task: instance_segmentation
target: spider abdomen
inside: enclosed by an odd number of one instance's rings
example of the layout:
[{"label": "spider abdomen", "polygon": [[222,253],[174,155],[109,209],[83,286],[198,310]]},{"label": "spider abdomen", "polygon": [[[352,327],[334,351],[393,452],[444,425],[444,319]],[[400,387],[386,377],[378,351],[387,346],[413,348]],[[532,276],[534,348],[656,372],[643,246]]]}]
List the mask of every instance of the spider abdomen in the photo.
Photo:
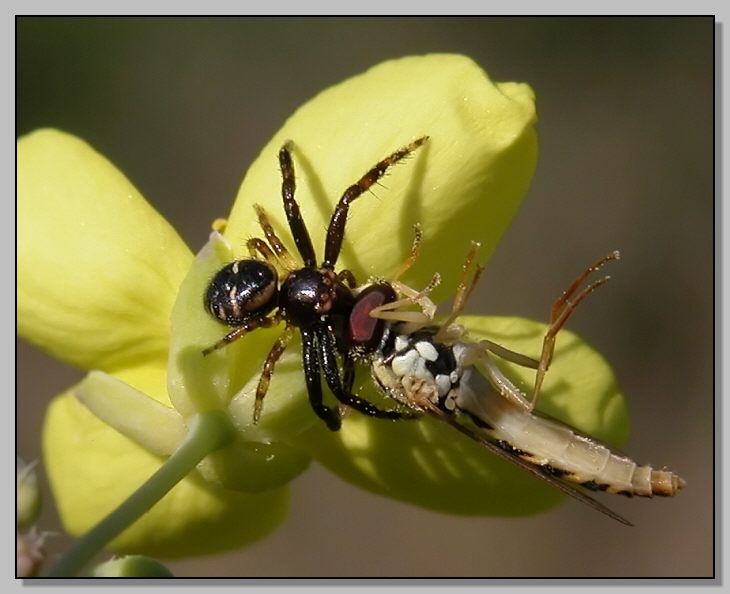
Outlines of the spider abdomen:
[{"label": "spider abdomen", "polygon": [[215,317],[230,326],[240,326],[252,318],[266,315],[277,305],[278,285],[278,276],[274,268],[266,262],[257,260],[248,259],[234,261],[219,270],[208,286],[204,299],[206,309]]}]

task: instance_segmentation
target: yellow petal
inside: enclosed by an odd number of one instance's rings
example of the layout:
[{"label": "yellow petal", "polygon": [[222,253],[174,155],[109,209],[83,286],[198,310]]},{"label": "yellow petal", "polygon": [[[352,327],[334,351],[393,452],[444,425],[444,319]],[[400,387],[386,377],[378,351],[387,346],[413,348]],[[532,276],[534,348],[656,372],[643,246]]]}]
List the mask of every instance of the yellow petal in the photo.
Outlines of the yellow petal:
[{"label": "yellow petal", "polygon": [[169,315],[178,286],[191,262],[191,254],[174,230],[140,195],[128,180],[108,161],[80,139],[55,130],[39,130],[18,141],[18,331],[20,335],[62,360],[81,367],[108,371],[137,362],[165,359],[169,337]]},{"label": "yellow petal", "polygon": [[[161,460],[143,449],[98,419],[70,394],[66,393],[53,401],[46,415],[43,440],[44,460],[55,501],[65,529],[74,536],[87,531],[116,507],[159,468]],[[109,549],[117,552],[145,554],[160,558],[171,558],[212,553],[242,546],[262,538],[277,526],[285,517],[289,496],[286,488],[269,491],[260,495],[243,494],[214,487],[196,475],[190,475],[180,483],[146,514],[111,543]]]},{"label": "yellow petal", "polygon": [[320,261],[323,257],[324,234],[335,204],[344,191],[379,160],[417,138],[428,134],[430,140],[403,162],[393,167],[380,183],[351,206],[339,268],[351,268],[362,283],[369,275],[389,276],[408,255],[415,223],[423,224],[424,236],[421,262],[410,279],[417,284],[425,282],[435,270],[444,274],[446,286],[451,286],[459,270],[452,263],[460,261],[471,239],[484,242],[480,257],[488,258],[512,217],[530,183],[536,160],[535,110],[532,90],[525,84],[494,84],[479,66],[465,56],[436,54],[388,61],[323,92],[299,109],[274,136],[246,174],[225,232],[239,255],[245,253],[245,241],[252,236],[262,236],[251,207],[255,201],[265,206],[279,235],[293,252],[294,248],[281,203],[281,176],[278,169],[278,152],[285,140],[292,140],[297,185],[296,196]]},{"label": "yellow petal", "polygon": [[[554,488],[501,459],[439,420],[427,417],[417,421],[389,421],[375,420],[353,413],[344,422],[340,432],[335,435],[316,425],[293,441],[308,450],[313,457],[346,480],[378,493],[429,508],[460,514],[507,515],[530,515],[549,508],[562,499]],[[617,445],[626,441],[628,430],[627,410],[610,368],[596,352],[569,331],[560,331],[553,363],[546,377],[538,408],[578,428],[587,434]],[[460,321],[469,329],[473,339],[487,338],[532,357],[538,357],[546,325],[517,318],[464,316]],[[534,371],[509,364],[507,371],[523,389],[529,390],[534,380]],[[388,402],[377,397],[368,386],[363,389],[362,396],[388,407]]]},{"label": "yellow petal", "polygon": [[[275,488],[287,483],[306,469],[310,460],[306,454],[271,438],[270,421],[283,417],[292,421],[292,411],[306,409],[305,399],[299,399],[283,414],[276,414],[276,396],[285,401],[291,400],[284,395],[296,391],[296,384],[287,393],[278,382],[274,384],[265,419],[258,428],[251,428],[252,414],[248,409],[242,416],[239,405],[230,402],[246,381],[250,382],[257,378],[268,347],[266,341],[270,333],[258,332],[207,356],[203,356],[203,350],[218,341],[230,328],[213,319],[203,306],[203,298],[208,284],[219,268],[233,259],[229,248],[219,233],[213,233],[209,241],[198,254],[181,285],[172,313],[172,333],[168,371],[168,386],[170,397],[176,409],[185,418],[198,412],[226,410],[239,433],[239,440],[209,455],[198,468],[207,480],[234,490],[254,492]],[[254,383],[247,391],[247,402],[253,402]],[[293,415],[305,426],[308,419],[306,415]]]}]

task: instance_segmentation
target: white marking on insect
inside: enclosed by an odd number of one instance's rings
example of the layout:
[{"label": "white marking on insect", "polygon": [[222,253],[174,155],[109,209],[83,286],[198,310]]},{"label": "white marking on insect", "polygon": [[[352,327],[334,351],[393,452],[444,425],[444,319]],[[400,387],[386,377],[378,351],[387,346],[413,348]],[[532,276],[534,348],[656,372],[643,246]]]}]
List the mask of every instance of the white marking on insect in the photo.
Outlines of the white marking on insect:
[{"label": "white marking on insect", "polygon": [[452,386],[452,382],[449,375],[442,374],[438,374],[435,378],[435,382],[438,388],[438,393],[440,397],[444,397],[448,393]]},{"label": "white marking on insect", "polygon": [[397,335],[395,339],[395,352],[399,353],[407,349],[409,345],[408,337],[404,335]]},{"label": "white marking on insect", "polygon": [[415,371],[416,362],[419,358],[417,352],[413,350],[409,350],[404,353],[393,358],[391,366],[394,372],[401,377],[415,375],[414,371]]},{"label": "white marking on insect", "polygon": [[433,376],[427,368],[425,359],[418,357],[415,366],[413,375],[417,378],[422,380],[433,381]]},{"label": "white marking on insect", "polygon": [[415,348],[422,357],[427,360],[433,362],[438,359],[438,352],[434,345],[429,342],[425,341],[420,341],[415,344]]},{"label": "white marking on insect", "polygon": [[452,347],[452,352],[457,363],[457,365],[462,366],[464,360],[464,356],[467,349],[465,345],[457,342]]},{"label": "white marking on insect", "polygon": [[452,396],[450,395],[445,398],[443,406],[449,411],[453,413],[456,409],[456,405],[457,407],[456,399]]}]

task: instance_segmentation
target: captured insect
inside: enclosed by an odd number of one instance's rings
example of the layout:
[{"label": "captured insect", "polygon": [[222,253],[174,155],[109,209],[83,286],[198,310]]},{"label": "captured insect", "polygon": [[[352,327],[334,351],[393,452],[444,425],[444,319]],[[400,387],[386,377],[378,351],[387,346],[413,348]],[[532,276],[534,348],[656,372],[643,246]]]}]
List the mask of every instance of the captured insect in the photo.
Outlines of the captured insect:
[{"label": "captured insect", "polygon": [[340,411],[324,404],[321,377],[322,372],[329,388],[340,402],[364,414],[378,418],[398,419],[411,414],[392,410],[382,410],[351,393],[355,372],[352,349],[357,346],[358,337],[346,338],[348,320],[356,299],[352,290],[358,285],[353,273],[346,269],[336,272],[335,267],[343,242],[349,206],[383,176],[391,166],[407,157],[429,139],[425,135],[396,151],[377,163],[343,193],[333,211],[327,231],[322,263],[318,265],[311,239],[295,198],[295,178],[291,143],[287,143],[279,150],[279,161],[282,177],[282,197],[288,225],[304,266],[299,266],[275,232],[264,209],[254,205],[265,239],[253,238],[246,242],[250,258],[231,262],[218,271],[209,284],[204,296],[204,306],[212,316],[233,329],[216,343],[202,351],[205,356],[222,348],[253,330],[285,323],[285,327],[266,357],[255,395],[254,422],[259,421],[263,403],[276,363],[292,340],[295,328],[299,329],[302,342],[302,362],[309,399],[312,409],[332,431],[341,427]]},{"label": "captured insect", "polygon": [[[552,360],[556,336],[581,301],[609,279],[604,277],[585,285],[588,276],[619,256],[615,251],[586,268],[554,303],[539,361],[487,340],[469,341],[463,327],[455,323],[483,270],[478,266],[470,282],[467,278],[479,244],[473,243],[466,260],[450,314],[442,324],[435,324],[433,318],[436,307],[427,297],[437,278],[424,291],[418,292],[399,283],[383,283],[363,289],[363,293],[381,293],[381,299],[361,300],[353,310],[353,318],[370,317],[387,320],[376,346],[372,341],[370,351],[361,348],[356,356],[369,361],[374,382],[384,394],[421,415],[427,414],[447,423],[502,458],[506,459],[564,492],[623,524],[632,524],[576,487],[631,496],[673,496],[685,486],[685,481],[672,471],[643,466],[567,425],[537,413],[534,408],[543,380]],[[536,370],[536,378],[530,399],[497,366],[494,356]],[[409,303],[419,303],[421,311],[403,311],[403,305]],[[409,263],[415,260],[420,236],[418,232]]]}]

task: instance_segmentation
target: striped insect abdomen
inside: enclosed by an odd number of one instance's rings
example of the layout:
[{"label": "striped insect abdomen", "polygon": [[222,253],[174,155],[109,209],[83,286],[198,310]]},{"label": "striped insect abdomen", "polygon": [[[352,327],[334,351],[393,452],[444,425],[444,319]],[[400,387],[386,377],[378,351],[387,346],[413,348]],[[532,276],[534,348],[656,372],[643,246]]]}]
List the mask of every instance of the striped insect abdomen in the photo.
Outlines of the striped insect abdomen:
[{"label": "striped insect abdomen", "polygon": [[495,392],[492,385],[479,373],[467,368],[462,376],[456,399],[457,408],[471,417],[491,440],[504,449],[530,463],[548,470],[553,476],[576,483],[593,490],[599,490],[626,495],[650,497],[654,495],[672,496],[684,486],[684,481],[673,472],[666,470],[656,470],[649,466],[639,466],[631,459],[586,436],[567,426],[521,409]]}]

